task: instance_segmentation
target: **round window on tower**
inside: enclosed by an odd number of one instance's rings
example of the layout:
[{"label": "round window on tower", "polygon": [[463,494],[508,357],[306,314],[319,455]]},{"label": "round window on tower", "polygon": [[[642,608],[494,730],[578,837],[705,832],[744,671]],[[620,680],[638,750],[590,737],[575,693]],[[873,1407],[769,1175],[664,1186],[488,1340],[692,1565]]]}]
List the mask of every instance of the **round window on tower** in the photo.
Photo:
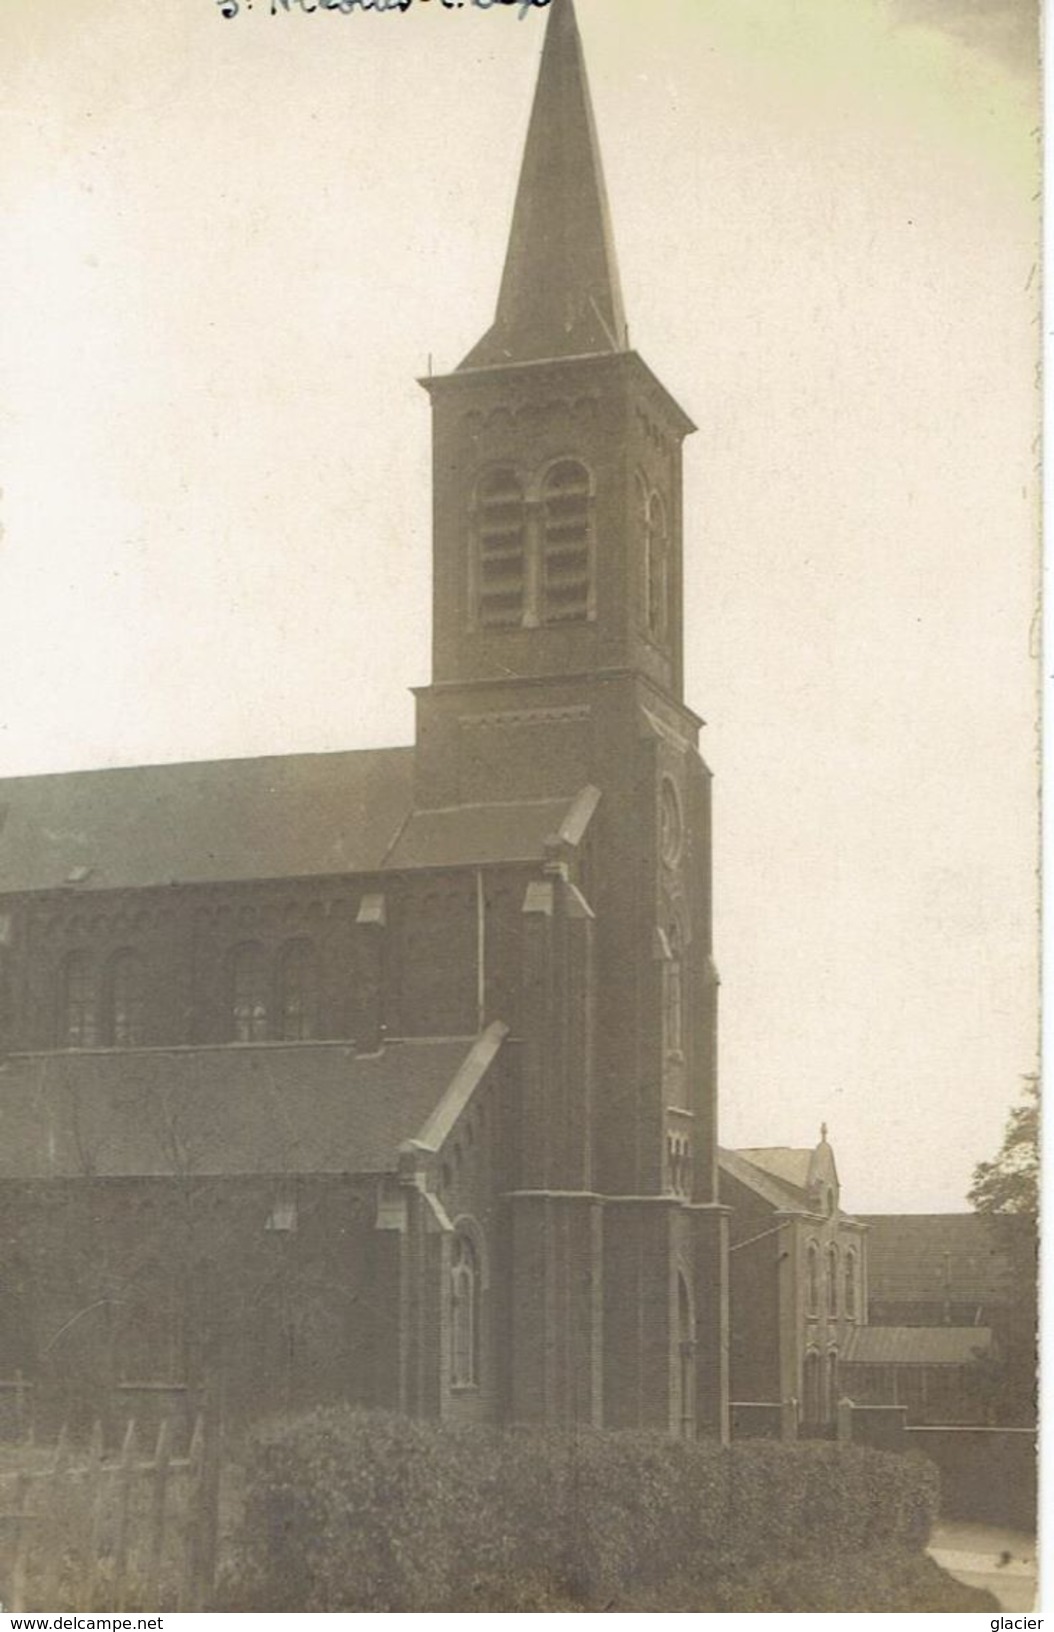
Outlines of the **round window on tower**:
[{"label": "round window on tower", "polygon": [[679,796],[674,783],[668,778],[664,778],[660,789],[660,852],[663,862],[669,866],[675,865],[680,857],[683,844],[683,821]]}]

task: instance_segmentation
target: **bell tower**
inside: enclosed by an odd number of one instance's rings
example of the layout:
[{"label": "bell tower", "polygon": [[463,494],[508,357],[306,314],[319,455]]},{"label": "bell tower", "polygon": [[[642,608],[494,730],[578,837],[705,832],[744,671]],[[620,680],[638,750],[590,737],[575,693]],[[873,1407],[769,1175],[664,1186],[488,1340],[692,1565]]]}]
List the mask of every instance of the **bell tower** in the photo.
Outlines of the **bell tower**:
[{"label": "bell tower", "polygon": [[579,30],[572,0],[556,0],[550,20],[530,123],[495,320],[455,373],[425,382],[434,404],[435,575],[434,683],[637,672],[678,700],[682,687],[681,445],[693,424],[630,347],[604,179]]},{"label": "bell tower", "polygon": [[432,401],[434,457],[434,639],[432,683],[418,693],[416,804],[438,811],[589,795],[594,812],[584,844],[552,845],[523,903],[521,1125],[510,1208],[513,1416],[722,1433],[727,1427],[726,1223],[716,1195],[716,975],[711,954],[710,776],[698,753],[700,721],[683,702],[682,444],[694,425],[629,343],[602,166],[574,0],[552,1],[495,319],[458,370],[423,382]]}]

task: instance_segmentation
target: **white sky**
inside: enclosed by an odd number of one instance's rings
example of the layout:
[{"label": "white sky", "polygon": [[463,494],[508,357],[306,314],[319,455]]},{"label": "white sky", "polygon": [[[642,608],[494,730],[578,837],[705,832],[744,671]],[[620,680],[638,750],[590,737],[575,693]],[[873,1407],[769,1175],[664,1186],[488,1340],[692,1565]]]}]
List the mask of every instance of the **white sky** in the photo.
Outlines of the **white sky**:
[{"label": "white sky", "polygon": [[[811,1144],[828,1120],[850,1209],[960,1208],[975,1161],[991,1155],[1036,1046],[1035,454],[1037,82],[1026,0],[579,0],[634,342],[701,427],[687,450],[688,701],[708,719],[704,751],[718,778],[716,844],[724,1142]],[[160,760],[367,746],[412,740],[409,686],[428,681],[430,538],[429,420],[416,374],[453,367],[489,325],[545,18],[416,3],[408,15],[269,15],[269,0],[226,22],[214,0],[5,0],[0,10],[0,276],[6,299],[0,330],[0,775]]]}]

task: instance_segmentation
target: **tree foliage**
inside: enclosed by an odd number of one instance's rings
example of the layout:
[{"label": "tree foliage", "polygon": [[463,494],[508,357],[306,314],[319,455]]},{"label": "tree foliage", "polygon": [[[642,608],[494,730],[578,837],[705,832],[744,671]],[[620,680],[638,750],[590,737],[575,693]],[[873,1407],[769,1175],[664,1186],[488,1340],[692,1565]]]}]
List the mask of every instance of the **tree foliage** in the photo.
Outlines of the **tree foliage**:
[{"label": "tree foliage", "polygon": [[987,1217],[992,1248],[1003,1256],[1009,1271],[1010,1304],[999,1335],[1001,1355],[991,1371],[986,1392],[992,1422],[1030,1426],[1035,1420],[1037,1399],[1038,1249],[1040,1098],[1038,1078],[1027,1077],[1021,1103],[1011,1109],[999,1154],[991,1161],[977,1164],[968,1197],[977,1212]]},{"label": "tree foliage", "polygon": [[1036,1218],[1038,1214],[1039,1190],[1039,1086],[1037,1077],[1028,1077],[1022,1103],[1011,1110],[1001,1148],[994,1160],[979,1163],[975,1169],[968,1198],[976,1211],[987,1214],[1021,1214]]}]

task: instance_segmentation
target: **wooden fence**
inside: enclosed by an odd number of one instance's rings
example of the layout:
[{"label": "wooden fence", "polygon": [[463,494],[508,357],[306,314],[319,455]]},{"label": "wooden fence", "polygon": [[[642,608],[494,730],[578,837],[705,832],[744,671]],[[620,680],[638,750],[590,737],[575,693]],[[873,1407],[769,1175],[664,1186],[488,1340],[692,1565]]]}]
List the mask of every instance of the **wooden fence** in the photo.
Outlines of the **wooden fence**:
[{"label": "wooden fence", "polygon": [[0,1459],[0,1602],[6,1611],[196,1611],[209,1605],[215,1571],[219,1476],[219,1446],[199,1416],[184,1455],[173,1455],[171,1422],[162,1421],[153,1448],[145,1456],[137,1442],[137,1426],[130,1420],[118,1455],[105,1454],[102,1426],[97,1423],[86,1451],[74,1452],[64,1429],[55,1447],[44,1451],[29,1443],[7,1448]]}]

